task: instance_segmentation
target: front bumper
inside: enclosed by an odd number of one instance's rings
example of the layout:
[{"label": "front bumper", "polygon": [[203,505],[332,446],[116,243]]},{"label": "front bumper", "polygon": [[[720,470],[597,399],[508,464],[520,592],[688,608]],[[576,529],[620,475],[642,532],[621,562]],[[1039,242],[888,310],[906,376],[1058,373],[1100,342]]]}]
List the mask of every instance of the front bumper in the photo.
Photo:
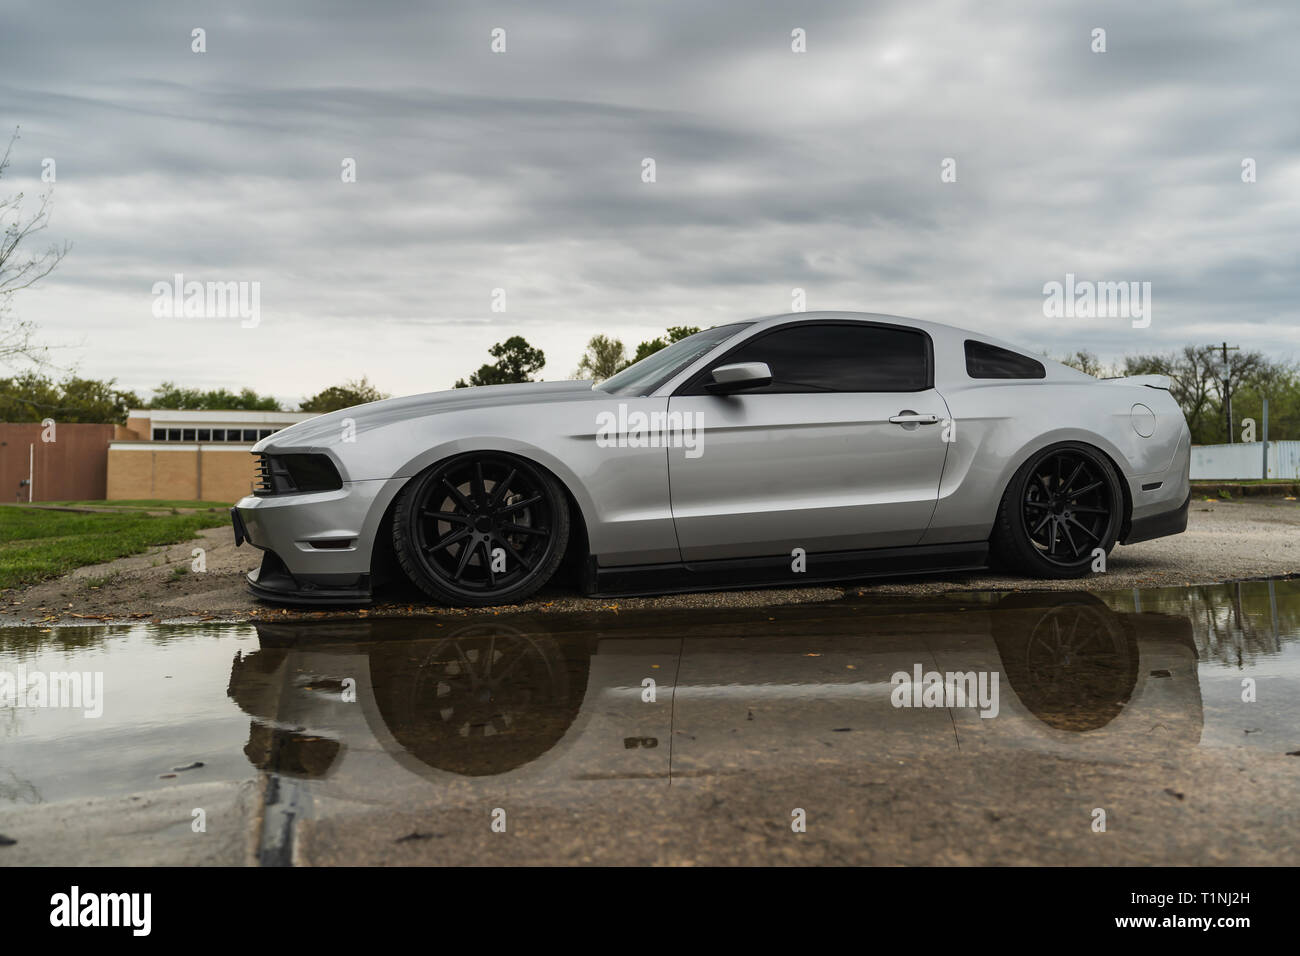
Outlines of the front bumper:
[{"label": "front bumper", "polygon": [[352,605],[370,602],[373,546],[384,512],[403,483],[401,479],[347,482],[341,489],[316,493],[245,497],[230,511],[237,545],[245,541],[264,552],[261,567],[247,576],[248,587],[257,597],[278,603],[310,605]]},{"label": "front bumper", "polygon": [[354,585],[333,585],[299,580],[292,575],[275,552],[265,549],[261,566],[246,575],[247,587],[256,597],[273,603],[306,606],[352,606],[369,604],[373,597],[368,574],[360,576]]}]

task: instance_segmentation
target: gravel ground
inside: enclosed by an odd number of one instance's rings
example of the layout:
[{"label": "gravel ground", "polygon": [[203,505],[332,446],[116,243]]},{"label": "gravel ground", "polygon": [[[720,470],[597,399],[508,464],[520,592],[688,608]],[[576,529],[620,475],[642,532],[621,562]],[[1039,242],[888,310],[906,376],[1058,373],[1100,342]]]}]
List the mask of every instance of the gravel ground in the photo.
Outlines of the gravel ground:
[{"label": "gravel ground", "polygon": [[[1300,573],[1300,502],[1271,498],[1235,500],[1193,500],[1186,533],[1113,550],[1107,571],[1080,581],[1037,581],[990,572],[891,579],[846,587],[821,586],[696,593],[644,598],[585,598],[566,591],[551,590],[508,610],[548,613],[589,612],[668,608],[753,607],[835,600],[848,593],[933,595],[952,591],[1053,589],[1062,590],[1129,588],[1195,584]],[[286,610],[259,603],[244,589],[243,575],[258,565],[261,553],[248,547],[235,549],[230,528],[207,529],[193,542],[158,548],[144,554],[79,569],[66,576],[28,588],[0,593],[0,624],[94,623],[129,620],[221,620],[403,615],[463,616],[501,613],[506,608],[450,609],[422,603],[412,594],[369,609],[330,612]],[[191,570],[194,548],[203,548],[204,571]]]}]

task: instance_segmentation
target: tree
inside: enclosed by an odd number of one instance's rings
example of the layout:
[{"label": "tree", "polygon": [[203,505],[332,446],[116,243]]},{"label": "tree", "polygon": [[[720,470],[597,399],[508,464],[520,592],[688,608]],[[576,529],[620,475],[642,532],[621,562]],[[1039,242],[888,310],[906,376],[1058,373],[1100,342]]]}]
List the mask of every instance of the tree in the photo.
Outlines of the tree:
[{"label": "tree", "polygon": [[0,379],[0,421],[19,422],[38,422],[50,417],[59,423],[126,423],[128,409],[142,406],[141,400],[135,393],[116,388],[115,380],[102,381],[70,375],[61,383],[36,370],[29,370],[19,375]]},{"label": "tree", "polygon": [[[12,303],[14,295],[45,277],[59,264],[70,248],[68,244],[50,246],[42,252],[29,253],[30,239],[48,227],[51,198],[50,192],[39,195],[34,215],[25,218],[23,211],[24,194],[20,192],[5,198],[0,198],[0,363],[11,365],[20,360],[44,363],[47,350],[36,342],[34,326],[29,322],[12,318]],[[13,147],[19,136],[16,129],[0,159],[0,179],[10,164]]]},{"label": "tree", "polygon": [[1268,400],[1269,437],[1274,440],[1300,438],[1300,366],[1290,360],[1270,364],[1243,386],[1234,397],[1234,409],[1240,422],[1247,417],[1256,421],[1257,437],[1263,439],[1263,400]]},{"label": "tree", "polygon": [[69,422],[107,422],[125,424],[130,409],[140,407],[142,403],[137,393],[116,388],[116,379],[99,380],[69,376],[62,384],[62,401],[65,407],[63,414],[53,416],[58,420]]},{"label": "tree", "polygon": [[182,388],[170,382],[163,382],[155,390],[148,407],[160,409],[282,411],[281,404],[272,396],[260,396],[253,389],[246,387],[237,394],[224,388],[211,389],[206,391],[196,388]]},{"label": "tree", "polygon": [[[1189,346],[1177,353],[1128,356],[1123,361],[1123,375],[1162,374],[1171,378],[1171,393],[1183,410],[1195,443],[1214,443],[1227,441],[1226,404],[1241,389],[1257,388],[1251,395],[1254,402],[1259,400],[1258,384],[1266,382],[1280,394],[1285,393],[1284,382],[1294,381],[1295,371],[1285,364],[1271,363],[1260,351],[1242,351],[1229,354],[1227,368],[1223,368],[1221,352],[1213,346]],[[1238,423],[1245,413],[1240,409],[1233,409]]]},{"label": "tree", "polygon": [[682,339],[701,331],[700,327],[680,326],[668,327],[665,336],[642,342],[637,347],[635,354],[630,361],[626,362],[622,367],[627,367]]},{"label": "tree", "polygon": [[484,364],[466,381],[462,378],[455,383],[454,388],[475,386],[520,383],[533,381],[532,376],[545,365],[544,352],[529,345],[522,336],[513,336],[503,342],[495,345],[489,350],[490,355],[498,361],[493,364]]},{"label": "tree", "polygon": [[604,335],[599,334],[592,337],[578,365],[576,378],[589,378],[596,382],[600,382],[610,377],[627,365],[625,348],[621,340],[610,338]]},{"label": "tree", "polygon": [[342,384],[329,387],[302,402],[300,406],[300,411],[323,413],[386,399],[392,396],[381,392],[364,376],[360,379],[349,381]]},{"label": "tree", "polygon": [[1149,374],[1167,375],[1171,380],[1171,393],[1182,409],[1195,443],[1217,442],[1218,435],[1210,435],[1217,417],[1218,406],[1215,400],[1214,359],[1209,348],[1188,345],[1179,353],[1126,356],[1123,361],[1122,374],[1126,376]]},{"label": "tree", "polygon": [[1102,364],[1095,354],[1081,349],[1063,358],[1057,359],[1060,363],[1096,377],[1101,378],[1110,376],[1110,370]]}]

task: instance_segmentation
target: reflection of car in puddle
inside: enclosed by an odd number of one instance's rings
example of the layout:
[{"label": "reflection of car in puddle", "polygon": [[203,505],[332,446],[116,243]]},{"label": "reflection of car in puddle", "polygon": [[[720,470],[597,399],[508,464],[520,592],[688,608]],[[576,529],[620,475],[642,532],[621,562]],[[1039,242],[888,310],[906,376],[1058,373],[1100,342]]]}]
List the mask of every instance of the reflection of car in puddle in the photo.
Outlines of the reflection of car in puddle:
[{"label": "reflection of car in puddle", "polygon": [[376,702],[382,722],[399,745],[416,760],[428,766],[471,776],[497,774],[530,762],[552,748],[565,735],[580,709],[587,676],[585,653],[571,675],[559,642],[544,634],[531,634],[485,622],[463,625],[441,640],[380,644],[370,653],[370,674]]},{"label": "reflection of car in puddle", "polygon": [[1044,607],[1041,597],[1016,596],[1000,602],[994,637],[1009,684],[1027,709],[1046,724],[1063,730],[1086,731],[1101,729],[1119,715],[1136,686],[1138,661],[1136,642],[1123,623],[1123,618],[1095,599],[1077,595]]},{"label": "reflection of car in puddle", "polygon": [[339,755],[342,748],[338,740],[307,733],[304,727],[289,726],[268,716],[278,713],[286,689],[309,693],[313,688],[301,685],[291,688],[285,686],[288,650],[265,645],[258,651],[246,656],[238,655],[233,663],[228,695],[246,712],[255,717],[250,726],[249,740],[243,751],[255,767],[262,770],[274,769],[295,776],[311,777],[324,775]]},{"label": "reflection of car in puddle", "polygon": [[[253,719],[248,754],[257,767],[302,777],[384,773],[378,755],[437,782],[501,776],[528,786],[543,782],[676,779],[816,761],[878,759],[894,755],[933,756],[985,747],[1022,748],[1105,759],[1200,741],[1201,705],[1190,625],[1182,616],[1117,613],[1089,594],[1016,594],[993,603],[874,606],[850,602],[753,612],[635,615],[600,620],[595,630],[563,632],[552,617],[475,618],[456,626],[415,619],[256,625],[263,648],[234,663],[229,693]],[[891,677],[919,666],[927,672],[997,674],[1000,697],[996,718],[984,719],[975,707],[899,708],[891,701]],[[349,679],[355,682],[356,703],[343,701]]]}]

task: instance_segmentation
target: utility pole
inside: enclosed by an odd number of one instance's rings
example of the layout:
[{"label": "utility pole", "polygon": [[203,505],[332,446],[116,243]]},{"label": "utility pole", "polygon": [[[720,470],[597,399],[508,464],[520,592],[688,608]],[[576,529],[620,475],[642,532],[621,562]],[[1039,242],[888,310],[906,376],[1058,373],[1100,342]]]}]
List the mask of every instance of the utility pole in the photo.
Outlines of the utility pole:
[{"label": "utility pole", "polygon": [[1268,449],[1269,441],[1268,437],[1269,417],[1269,409],[1267,396],[1263,396],[1262,401],[1262,472],[1261,477],[1266,480],[1268,479]]},{"label": "utility pole", "polygon": [[1222,350],[1222,363],[1221,367],[1227,431],[1227,440],[1229,444],[1233,443],[1233,418],[1230,387],[1230,372],[1227,352],[1239,350],[1239,346],[1228,347],[1225,340],[1221,345],[1210,346],[1213,348]]}]

